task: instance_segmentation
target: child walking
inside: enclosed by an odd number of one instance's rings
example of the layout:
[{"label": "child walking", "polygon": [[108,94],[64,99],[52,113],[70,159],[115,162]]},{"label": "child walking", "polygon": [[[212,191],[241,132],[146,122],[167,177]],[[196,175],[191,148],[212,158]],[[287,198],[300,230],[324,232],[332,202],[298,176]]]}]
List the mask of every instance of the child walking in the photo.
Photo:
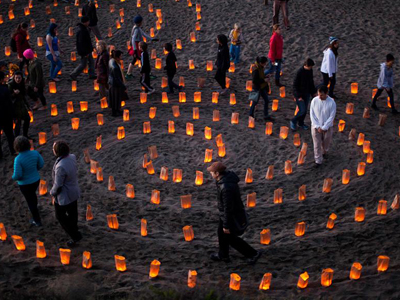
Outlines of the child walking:
[{"label": "child walking", "polygon": [[232,29],[229,35],[229,39],[231,40],[230,53],[230,61],[235,63],[235,65],[239,63],[240,61],[240,57],[241,45],[243,41],[243,37],[241,28],[239,24],[235,22],[234,27],[234,29]]},{"label": "child walking", "polygon": [[181,88],[181,87],[172,81],[176,73],[176,64],[177,60],[175,54],[174,55],[172,44],[168,43],[167,42],[164,46],[165,51],[169,52],[166,58],[166,66],[163,68],[166,70],[168,79],[168,86],[169,90],[168,93],[174,93],[174,88],[177,88],[180,92]]},{"label": "child walking", "polygon": [[395,108],[394,104],[393,83],[393,72],[394,56],[391,54],[387,54],[386,58],[386,62],[381,63],[381,69],[377,84],[378,89],[373,99],[372,103],[371,108],[375,110],[379,110],[376,104],[378,98],[382,93],[385,89],[389,97],[390,105],[392,109],[392,114],[398,114],[398,112]]},{"label": "child walking", "polygon": [[141,85],[145,88],[145,92],[149,95],[155,92],[155,89],[151,87],[150,82],[150,77],[151,67],[150,62],[149,55],[147,51],[148,46],[146,42],[145,44],[143,41],[139,43],[139,49],[141,52],[141,64],[140,75],[141,73],[140,81]]}]

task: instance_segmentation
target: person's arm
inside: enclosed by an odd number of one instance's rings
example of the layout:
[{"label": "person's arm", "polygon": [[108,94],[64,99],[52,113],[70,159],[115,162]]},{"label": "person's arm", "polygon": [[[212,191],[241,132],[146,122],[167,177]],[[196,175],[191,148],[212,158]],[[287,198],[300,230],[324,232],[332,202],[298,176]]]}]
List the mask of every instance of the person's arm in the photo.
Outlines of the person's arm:
[{"label": "person's arm", "polygon": [[62,167],[58,166],[55,170],[55,177],[53,185],[51,190],[50,191],[50,195],[54,196],[53,197],[57,196],[60,192],[63,185],[65,181],[65,179],[67,175],[65,171]]},{"label": "person's arm", "polygon": [[232,42],[233,34],[233,30],[231,30],[229,34],[229,38]]},{"label": "person's arm", "polygon": [[38,155],[37,169],[40,170],[42,169],[44,165],[44,161],[42,156],[41,156],[39,152]]},{"label": "person's arm", "polygon": [[330,113],[329,117],[324,123],[321,127],[321,128],[323,131],[327,131],[329,128],[333,126],[333,122],[335,118],[336,114],[336,104],[337,103],[333,102],[330,109]]},{"label": "person's arm", "polygon": [[133,47],[134,52],[135,52],[139,49],[137,49],[135,41],[136,41],[138,33],[137,27],[135,27],[134,26],[133,31],[131,42],[131,46]]},{"label": "person's arm", "polygon": [[316,88],[314,82],[313,74],[313,70],[311,70],[310,83],[310,88],[311,90],[309,92],[311,97],[316,94]]},{"label": "person's arm", "polygon": [[329,78],[332,78],[333,76],[333,69],[335,68],[336,64],[336,59],[334,54],[330,49],[328,52],[328,61],[327,66]]},{"label": "person's arm", "polygon": [[148,40],[153,40],[153,38],[149,35],[144,32],[140,27],[139,29],[141,32],[142,36],[143,36]]},{"label": "person's arm", "polygon": [[276,62],[275,61],[276,53],[276,37],[275,35],[271,38],[270,45],[270,50],[271,56],[270,58],[272,63]]},{"label": "person's arm", "polygon": [[19,157],[16,157],[14,161],[14,172],[12,176],[12,179],[15,181],[20,180],[22,178],[23,174],[22,167],[19,161]]},{"label": "person's arm", "polygon": [[310,118],[313,126],[317,129],[321,128],[321,124],[319,122],[318,116],[316,114],[316,101],[313,100],[311,103],[310,110]]},{"label": "person's arm", "polygon": [[221,191],[222,196],[221,194],[222,199],[224,212],[223,215],[223,228],[225,229],[229,229],[229,225],[232,224],[233,212],[234,209],[233,204],[233,200],[232,200],[234,196],[232,191],[224,187]]}]

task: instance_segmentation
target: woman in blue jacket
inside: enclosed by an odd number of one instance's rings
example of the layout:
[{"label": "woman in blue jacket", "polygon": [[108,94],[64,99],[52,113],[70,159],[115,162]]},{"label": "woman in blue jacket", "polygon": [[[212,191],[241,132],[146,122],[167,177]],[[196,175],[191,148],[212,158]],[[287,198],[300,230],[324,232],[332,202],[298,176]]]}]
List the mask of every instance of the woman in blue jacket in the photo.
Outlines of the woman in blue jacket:
[{"label": "woman in blue jacket", "polygon": [[37,204],[37,197],[36,192],[38,188],[40,180],[39,170],[44,166],[44,161],[41,155],[36,150],[30,151],[31,146],[29,140],[23,136],[18,136],[14,142],[14,148],[19,154],[14,161],[14,173],[12,177],[13,180],[17,181],[18,185],[28,204],[28,206],[32,214],[33,220],[31,220],[31,224],[38,226],[42,226],[41,220]]}]

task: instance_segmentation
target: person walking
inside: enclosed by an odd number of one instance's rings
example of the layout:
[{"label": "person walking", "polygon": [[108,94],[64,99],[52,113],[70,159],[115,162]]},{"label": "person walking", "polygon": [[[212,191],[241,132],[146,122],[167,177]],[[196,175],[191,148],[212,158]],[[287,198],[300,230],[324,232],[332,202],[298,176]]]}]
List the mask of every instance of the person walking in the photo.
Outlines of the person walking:
[{"label": "person walking", "polygon": [[324,55],[321,67],[321,73],[323,78],[323,82],[322,84],[328,87],[329,85],[329,91],[328,95],[332,98],[336,99],[337,98],[334,94],[334,90],[336,83],[336,74],[338,70],[338,54],[339,42],[336,37],[329,37],[329,46],[325,49],[323,53]]},{"label": "person walking", "polygon": [[26,49],[30,49],[31,48],[28,40],[28,24],[26,23],[20,23],[14,32],[12,36],[11,49],[12,51],[17,52],[17,56],[19,61],[19,68],[22,72],[25,64],[28,65],[28,62],[23,55],[23,53]]},{"label": "person walking", "polygon": [[59,43],[57,35],[58,35],[58,25],[54,23],[51,23],[49,27],[48,31],[46,35],[46,57],[50,62],[51,63],[50,68],[50,81],[55,81],[57,82],[61,80],[57,77],[57,76],[63,65],[61,60],[60,57],[61,50],[59,46]]},{"label": "person walking", "polygon": [[80,191],[77,178],[77,163],[75,155],[70,153],[70,149],[67,143],[63,141],[56,141],[53,145],[53,153],[57,158],[52,171],[53,185],[50,191],[50,194],[53,198],[55,209],[55,214],[57,219],[64,230],[72,239],[66,243],[70,247],[74,246],[83,238],[78,228],[78,200],[80,196]]},{"label": "person walking", "polygon": [[144,41],[143,37],[145,37],[147,42],[148,41],[156,41],[159,39],[153,38],[148,34],[145,33],[142,29],[143,21],[143,17],[139,15],[134,18],[134,25],[131,32],[131,48],[129,52],[130,55],[132,55],[132,60],[128,67],[127,74],[126,72],[125,78],[128,79],[133,78],[132,72],[135,64],[137,60],[141,60],[141,56],[142,52],[139,46],[139,43]]},{"label": "person walking", "polygon": [[76,36],[76,46],[78,54],[82,57],[80,63],[70,75],[70,77],[73,81],[77,81],[77,76],[79,76],[84,69],[88,66],[89,70],[89,79],[96,79],[95,71],[94,66],[94,61],[92,55],[93,48],[91,40],[90,33],[88,29],[90,21],[87,16],[83,16],[80,23],[77,25],[79,29]]},{"label": "person walking", "polygon": [[393,89],[394,85],[393,80],[393,66],[395,58],[392,54],[387,54],[386,58],[386,62],[382,63],[381,62],[380,73],[377,84],[378,89],[376,93],[373,98],[371,108],[375,110],[379,110],[376,104],[378,98],[382,93],[385,89],[389,97],[390,104],[393,114],[399,114],[395,107],[394,102],[394,96]]},{"label": "person walking", "polygon": [[282,10],[282,12],[284,24],[287,30],[291,29],[289,20],[288,1],[290,0],[274,0],[273,7],[273,25],[278,24],[279,24],[279,13],[281,8]]},{"label": "person walking", "polygon": [[141,76],[140,81],[141,85],[145,88],[145,92],[149,95],[155,92],[155,88],[151,87],[151,77],[150,79],[151,68],[149,55],[147,51],[148,47],[147,43],[143,42],[139,42],[139,48],[141,52],[141,67],[140,72]]},{"label": "person walking", "polygon": [[38,205],[36,192],[39,186],[40,180],[39,170],[43,168],[44,164],[44,161],[41,155],[36,150],[30,151],[31,146],[29,140],[23,136],[17,136],[14,142],[14,150],[19,153],[14,162],[14,172],[11,178],[18,183],[21,191],[27,202],[28,206],[33,218],[30,222],[33,225],[38,226],[42,226],[41,219],[37,205]]},{"label": "person walking", "polygon": [[[11,95],[7,85],[5,83],[5,73],[0,71],[0,132],[2,129],[6,136],[8,143],[9,148],[11,155],[15,154],[14,146],[13,121],[13,108],[12,104]],[[3,154],[1,142],[1,133],[0,135],[0,159],[3,159]]]},{"label": "person walking", "polygon": [[168,53],[166,59],[166,66],[163,68],[165,69],[167,73],[168,83],[168,91],[169,95],[174,93],[174,88],[178,89],[179,92],[181,89],[181,87],[172,81],[176,73],[176,64],[177,60],[175,54],[173,50],[172,44],[168,43],[167,42],[164,46],[164,50]]},{"label": "person walking", "polygon": [[315,163],[317,167],[321,165],[323,161],[323,158],[327,158],[328,153],[330,145],[332,141],[333,135],[333,123],[335,118],[336,112],[336,103],[332,98],[328,96],[328,88],[325,86],[320,86],[318,89],[318,95],[312,100],[310,108],[311,130],[314,148],[314,153]]},{"label": "person walking", "polygon": [[9,90],[11,94],[11,98],[13,102],[13,117],[15,121],[15,128],[14,132],[15,136],[19,136],[22,123],[23,121],[23,136],[28,137],[28,132],[30,124],[30,118],[28,110],[30,110],[29,105],[26,99],[26,92],[25,83],[21,71],[17,71],[14,75],[12,80],[8,83]]},{"label": "person walking", "polygon": [[97,43],[96,48],[98,55],[98,56],[95,63],[95,67],[97,74],[97,82],[99,85],[99,91],[100,99],[107,97],[107,93],[109,88],[108,84],[109,70],[109,62],[110,58],[107,49],[107,45],[105,41],[102,40]]},{"label": "person walking", "polygon": [[230,51],[229,49],[230,55],[230,61],[235,63],[234,64],[236,65],[240,63],[240,59],[241,45],[244,42],[241,27],[238,23],[235,23],[234,26],[229,35],[229,38],[231,42]]},{"label": "person walking", "polygon": [[281,34],[281,27],[276,23],[273,27],[273,33],[270,39],[269,43],[270,47],[268,55],[269,61],[269,69],[265,70],[265,75],[268,75],[275,72],[275,83],[277,87],[285,86],[280,83],[280,78],[281,68],[283,56],[283,38]]},{"label": "person walking", "polygon": [[253,94],[254,92],[256,99],[252,100],[252,104],[250,110],[249,115],[254,118],[255,108],[259,101],[260,97],[262,97],[264,101],[264,121],[272,121],[273,119],[269,116],[268,109],[269,101],[268,96],[269,88],[269,82],[267,78],[265,78],[264,69],[268,61],[267,57],[257,57],[254,70],[252,72]]},{"label": "person walking", "polygon": [[228,45],[228,40],[226,36],[222,34],[218,35],[217,39],[218,47],[218,51],[216,63],[217,69],[215,76],[215,79],[221,87],[222,89],[221,93],[222,95],[227,94],[229,90],[226,86],[226,74],[230,66],[230,62]]},{"label": "person walking", "polygon": [[316,91],[313,76],[313,67],[315,64],[312,59],[308,58],[304,63],[302,67],[297,71],[294,81],[293,86],[293,94],[298,108],[298,112],[290,122],[290,128],[295,131],[298,125],[305,130],[309,128],[304,122],[307,112],[309,103],[311,96],[315,95]]},{"label": "person walking", "polygon": [[90,31],[92,31],[97,39],[98,41],[102,40],[102,37],[100,31],[97,26],[98,21],[97,12],[95,1],[96,0],[88,0],[88,3],[83,6],[82,13],[83,15],[88,17],[90,21],[89,26]]},{"label": "person walking", "polygon": [[220,162],[216,162],[207,168],[211,175],[216,181],[217,191],[217,196],[219,215],[218,240],[219,240],[219,252],[211,255],[211,260],[218,261],[230,262],[229,253],[229,246],[231,246],[247,258],[249,264],[255,264],[261,255],[261,252],[254,249],[239,236],[243,234],[248,225],[248,219],[241,198],[240,190],[238,185],[239,179],[235,173],[227,170],[226,166]]},{"label": "person walking", "polygon": [[125,82],[125,78],[124,78],[121,66],[121,61],[122,51],[118,50],[112,50],[111,57],[109,64],[109,81],[108,79],[109,87],[109,96],[108,100],[109,102],[109,106],[112,110],[112,116],[116,117],[118,116],[122,116],[121,106],[121,102],[127,99],[126,87]]},{"label": "person walking", "polygon": [[[39,108],[39,110],[43,110],[47,109],[47,104],[46,99],[44,95],[44,89],[45,83],[44,81],[43,70],[41,62],[35,58],[34,53],[31,49],[26,49],[23,54],[25,58],[29,61],[28,66],[28,72],[27,83],[28,81],[27,93],[31,99],[35,101],[35,104],[32,109],[34,110]],[[40,109],[39,107],[41,101],[42,106]]]}]

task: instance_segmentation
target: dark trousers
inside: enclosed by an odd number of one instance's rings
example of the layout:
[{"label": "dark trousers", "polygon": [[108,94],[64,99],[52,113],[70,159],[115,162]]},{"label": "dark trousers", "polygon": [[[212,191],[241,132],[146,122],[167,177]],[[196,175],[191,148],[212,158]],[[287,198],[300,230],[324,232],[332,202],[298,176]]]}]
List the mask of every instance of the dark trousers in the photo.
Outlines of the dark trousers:
[{"label": "dark trousers", "polygon": [[215,75],[215,79],[221,87],[222,89],[226,89],[226,70],[223,70],[218,68]]},{"label": "dark trousers", "polygon": [[382,94],[383,90],[386,90],[387,94],[388,94],[390,103],[392,110],[395,110],[394,101],[394,94],[392,89],[391,88],[385,89],[387,88],[380,88],[382,89],[378,89],[377,92],[374,97],[371,104],[376,105],[376,102],[379,96]]},{"label": "dark trousers", "polygon": [[75,241],[81,240],[82,236],[78,229],[78,211],[77,200],[67,205],[62,206],[55,202],[55,214],[57,219],[62,227],[69,236]]},{"label": "dark trousers", "polygon": [[25,73],[23,69],[24,65],[28,66],[29,65],[29,61],[23,56],[22,62],[21,60],[19,63],[19,69],[24,75]]},{"label": "dark trousers", "polygon": [[220,219],[218,230],[219,250],[219,258],[229,258],[229,245],[235,249],[243,255],[248,258],[254,257],[258,252],[253,248],[246,242],[242,239],[233,233],[227,234],[223,233],[223,223]]},{"label": "dark trousers", "polygon": [[[9,121],[5,120],[4,119],[3,123],[0,123],[0,131],[3,130],[8,142],[9,150],[10,148],[10,153],[14,155],[15,151],[13,147],[14,140],[13,127],[13,123],[11,119]],[[3,155],[1,143],[1,134],[0,137],[0,158]]]},{"label": "dark trousers", "polygon": [[334,93],[334,90],[336,82],[336,74],[334,73],[332,77],[333,78],[329,78],[329,75],[326,73],[321,72],[321,73],[323,77],[323,85],[327,86],[328,87],[329,82],[330,84],[328,96],[333,97]]},{"label": "dark trousers", "polygon": [[174,75],[170,76],[168,74],[168,82],[169,92],[172,93],[174,92],[174,88],[180,89],[179,85],[177,85],[177,84],[173,82]]},{"label": "dark trousers", "polygon": [[23,136],[27,137],[28,136],[28,132],[30,124],[30,119],[29,115],[22,119],[17,119],[15,123],[15,131],[14,129],[15,136],[19,136],[20,134],[20,132],[22,121],[24,122],[23,125]]},{"label": "dark trousers", "polygon": [[278,24],[279,24],[279,14],[281,7],[282,9],[282,11],[284,23],[286,27],[289,27],[289,21],[288,16],[289,14],[287,5],[287,1],[275,0],[274,0],[273,7],[273,25]]},{"label": "dark trousers", "polygon": [[89,71],[88,69],[89,76],[95,76],[94,61],[92,55],[93,54],[90,54],[86,56],[81,56],[81,60],[80,63],[74,70],[71,74],[71,78],[72,76],[74,79],[82,73],[82,72],[86,67],[88,64]]},{"label": "dark trousers", "polygon": [[147,93],[148,91],[153,89],[150,84],[150,74],[148,73],[142,73],[140,78],[140,82],[143,87],[145,88],[145,92]]},{"label": "dark trousers", "polygon": [[47,102],[46,103],[46,99],[44,95],[44,91],[43,88],[38,88],[38,91],[36,92],[35,93],[34,88],[29,86],[27,89],[27,93],[30,98],[35,101],[36,101],[40,100],[43,106],[46,106]]},{"label": "dark trousers", "polygon": [[300,101],[297,97],[296,101],[297,107],[298,105],[299,110],[295,116],[292,120],[292,121],[295,125],[300,124],[298,125],[302,126],[304,125],[304,121],[307,114],[308,106],[310,98],[310,95],[308,94],[304,96],[306,97],[301,98],[304,100]]},{"label": "dark trousers", "polygon": [[280,76],[282,65],[282,61],[281,59],[277,59],[274,61],[278,64],[275,66],[270,59],[268,59],[269,61],[269,69],[265,70],[264,72],[265,76],[266,76],[272,73],[275,73],[275,78],[276,80],[280,80]]},{"label": "dark trousers", "polygon": [[253,117],[254,117],[254,114],[255,108],[259,101],[259,100],[261,96],[264,100],[264,118],[267,118],[268,116],[268,110],[269,100],[268,95],[267,88],[264,88],[259,91],[260,94],[257,101],[253,101],[251,106],[249,115]]},{"label": "dark trousers", "polygon": [[30,211],[32,215],[33,219],[36,223],[40,223],[41,221],[40,215],[39,212],[37,205],[38,204],[36,192],[38,188],[40,180],[36,182],[31,184],[23,185],[19,185],[21,191],[27,202]]}]

